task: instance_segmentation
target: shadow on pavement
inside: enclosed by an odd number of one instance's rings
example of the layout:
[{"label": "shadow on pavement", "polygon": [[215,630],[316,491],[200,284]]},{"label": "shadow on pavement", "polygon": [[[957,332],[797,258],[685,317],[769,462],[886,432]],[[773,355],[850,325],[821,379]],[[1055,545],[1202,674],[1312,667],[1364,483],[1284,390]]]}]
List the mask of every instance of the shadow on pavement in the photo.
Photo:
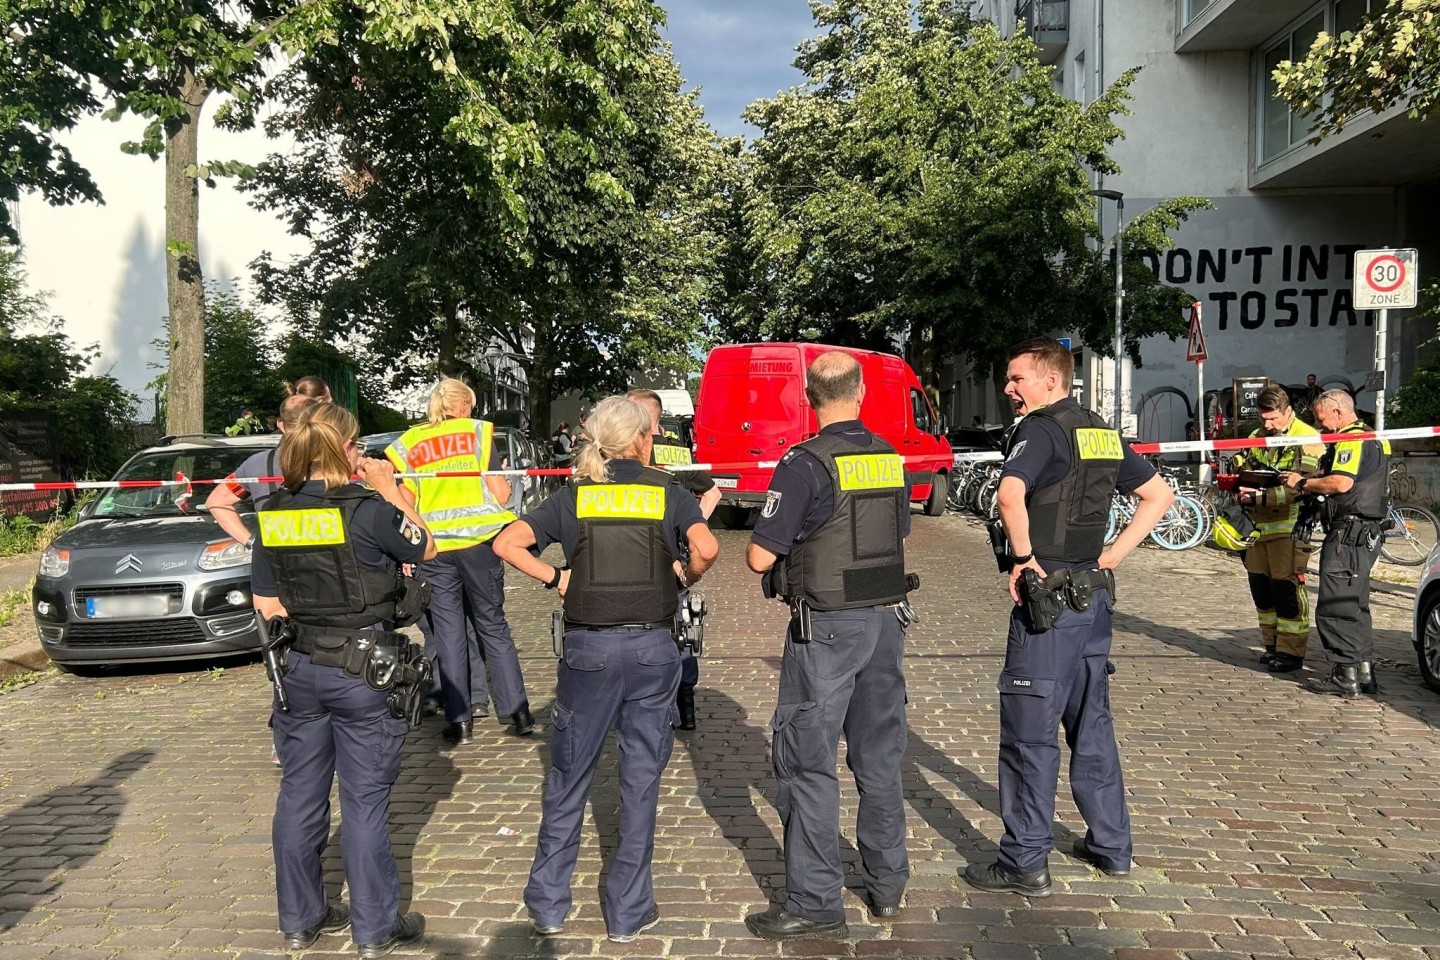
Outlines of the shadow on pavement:
[{"label": "shadow on pavement", "polygon": [[120,786],[156,758],[156,751],[148,749],[126,752],[111,760],[100,774],[82,783],[55,788],[0,817],[0,860],[6,861],[4,877],[5,906],[0,909],[0,931],[9,930],[62,885],[61,876],[85,864],[104,849],[109,842],[127,802]]}]

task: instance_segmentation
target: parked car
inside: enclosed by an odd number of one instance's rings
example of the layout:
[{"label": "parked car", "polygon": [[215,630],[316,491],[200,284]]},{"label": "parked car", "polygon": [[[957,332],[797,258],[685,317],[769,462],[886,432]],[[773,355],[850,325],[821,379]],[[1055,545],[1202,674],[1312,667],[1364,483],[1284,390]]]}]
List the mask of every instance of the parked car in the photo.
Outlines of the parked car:
[{"label": "parked car", "polygon": [[859,360],[866,389],[860,419],[905,458],[912,500],[921,504],[928,516],[943,514],[953,454],[915,372],[898,356],[871,351],[805,343],[758,343],[719,346],[710,352],[702,374],[693,429],[696,461],[726,465],[712,474],[723,494],[715,517],[728,528],[742,527],[765,501],[773,466],[789,447],[816,435],[818,420],[804,393],[805,370],[820,353],[841,348]]},{"label": "parked car", "polygon": [[[203,507],[209,485],[109,489],[81,509],[78,523],[56,539],[42,554],[31,598],[41,646],[58,668],[75,674],[106,665],[216,658],[259,651],[261,639],[250,592],[250,549],[230,538]],[[118,470],[115,480],[217,479],[230,475],[250,455],[273,448],[279,441],[277,434],[231,438],[203,436],[179,439],[141,450]],[[251,528],[255,528],[253,507],[246,500],[236,507]]]},{"label": "parked car", "polygon": [[1004,432],[1001,428],[990,429],[975,427],[954,428],[945,434],[954,454],[1001,452]]},{"label": "parked car", "polygon": [[1413,639],[1421,672],[1425,683],[1433,690],[1440,691],[1440,544],[1428,555],[1416,592],[1416,600]]}]

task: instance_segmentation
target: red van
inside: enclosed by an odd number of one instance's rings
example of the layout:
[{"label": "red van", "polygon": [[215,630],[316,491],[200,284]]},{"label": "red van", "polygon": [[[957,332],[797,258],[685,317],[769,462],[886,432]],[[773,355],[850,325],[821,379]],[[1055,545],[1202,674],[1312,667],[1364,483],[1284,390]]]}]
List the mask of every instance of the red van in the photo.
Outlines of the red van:
[{"label": "red van", "polygon": [[723,525],[735,529],[745,525],[763,502],[775,464],[790,446],[817,435],[817,419],[804,394],[805,370],[819,354],[840,348],[860,361],[866,390],[861,412],[862,421],[906,458],[906,469],[912,484],[912,500],[923,505],[926,515],[937,516],[945,509],[948,480],[953,461],[949,443],[914,371],[900,356],[812,343],[756,343],[720,346],[710,352],[702,374],[693,428],[696,462],[744,466],[712,472],[723,495],[715,516]]}]

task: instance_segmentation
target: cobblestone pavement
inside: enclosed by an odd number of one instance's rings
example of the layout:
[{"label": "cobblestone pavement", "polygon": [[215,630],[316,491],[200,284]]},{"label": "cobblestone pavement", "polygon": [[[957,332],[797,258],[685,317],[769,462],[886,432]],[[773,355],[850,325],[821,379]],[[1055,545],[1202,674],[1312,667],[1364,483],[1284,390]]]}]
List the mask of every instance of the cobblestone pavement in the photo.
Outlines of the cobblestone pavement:
[{"label": "cobblestone pavement", "polygon": [[[532,855],[546,755],[545,734],[519,741],[491,720],[469,748],[445,749],[435,720],[411,737],[391,818],[409,905],[430,917],[424,956],[822,956],[973,957],[979,960],[1202,960],[1242,956],[1440,960],[1440,696],[1419,686],[1408,639],[1409,596],[1376,596],[1375,611],[1384,665],[1379,698],[1348,703],[1303,692],[1294,678],[1263,674],[1239,565],[1211,553],[1142,550],[1121,572],[1113,696],[1136,834],[1137,868],[1126,878],[1106,878],[1061,853],[1084,827],[1062,783],[1051,863],[1057,893],[1045,900],[973,893],[956,876],[970,859],[990,860],[998,838],[995,687],[1006,602],[979,529],[962,519],[916,517],[910,564],[924,579],[908,647],[911,733],[905,766],[913,873],[906,910],[893,923],[870,922],[853,890],[846,895],[853,940],[780,946],[749,938],[741,922],[783,880],[766,745],[777,680],[783,608],[764,603],[741,561],[745,534],[722,533],[722,565],[703,585],[715,611],[700,685],[701,729],[682,737],[662,786],[654,867],[663,923],[628,946],[606,942],[596,896],[605,848],[616,823],[613,753],[601,768],[576,883],[576,909],[562,938],[532,939],[519,897]],[[264,670],[247,664],[223,669],[52,679],[0,698],[0,958],[277,957],[269,822],[280,774],[269,763]],[[547,632],[550,594],[514,575],[508,597],[536,712],[545,715],[555,679]],[[354,956],[351,943],[329,936],[307,956]],[[856,885],[851,827],[841,837]],[[853,821],[855,795],[848,788],[844,816]]]}]

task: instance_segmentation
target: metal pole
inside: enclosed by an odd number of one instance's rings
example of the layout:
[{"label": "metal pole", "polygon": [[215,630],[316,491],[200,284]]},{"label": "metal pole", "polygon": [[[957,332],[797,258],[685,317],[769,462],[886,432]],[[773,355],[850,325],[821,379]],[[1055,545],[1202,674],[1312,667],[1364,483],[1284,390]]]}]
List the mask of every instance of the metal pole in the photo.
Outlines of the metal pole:
[{"label": "metal pole", "polygon": [[1204,361],[1198,361],[1197,366],[1197,385],[1199,400],[1197,413],[1198,439],[1203,442],[1206,438],[1205,432],[1206,407],[1204,397]]},{"label": "metal pole", "polygon": [[1114,350],[1115,362],[1114,395],[1114,427],[1123,433],[1125,405],[1121,390],[1124,349],[1123,318],[1123,197],[1117,200],[1117,221],[1115,247],[1115,329]]},{"label": "metal pole", "polygon": [[1385,405],[1386,397],[1385,378],[1388,349],[1387,333],[1388,329],[1388,309],[1381,308],[1378,312],[1376,339],[1376,368],[1380,375],[1380,386],[1376,393],[1376,429],[1382,431],[1385,427]]}]

